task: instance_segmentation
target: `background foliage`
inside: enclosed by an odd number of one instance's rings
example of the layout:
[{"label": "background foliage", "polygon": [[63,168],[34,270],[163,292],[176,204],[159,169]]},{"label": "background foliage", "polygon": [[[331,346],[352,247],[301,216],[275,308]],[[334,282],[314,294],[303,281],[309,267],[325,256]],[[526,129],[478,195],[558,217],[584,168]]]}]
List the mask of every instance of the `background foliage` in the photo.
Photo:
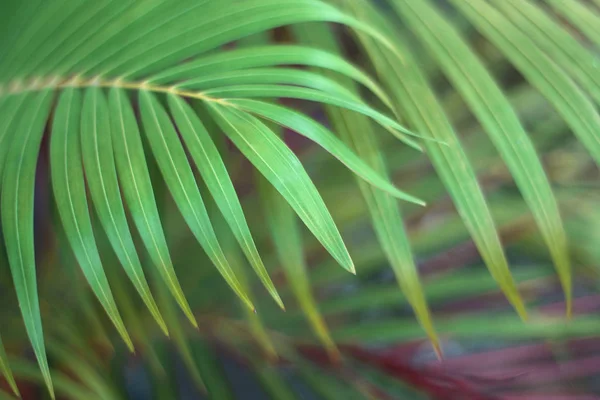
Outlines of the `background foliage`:
[{"label": "background foliage", "polygon": [[598,258],[597,165],[600,155],[599,6],[597,0],[385,0],[268,0],[104,2],[27,0],[2,3],[0,79],[0,206],[3,243],[0,261],[0,370],[6,381],[0,396],[86,398],[413,398],[592,399],[600,390],[593,378],[598,374]]}]

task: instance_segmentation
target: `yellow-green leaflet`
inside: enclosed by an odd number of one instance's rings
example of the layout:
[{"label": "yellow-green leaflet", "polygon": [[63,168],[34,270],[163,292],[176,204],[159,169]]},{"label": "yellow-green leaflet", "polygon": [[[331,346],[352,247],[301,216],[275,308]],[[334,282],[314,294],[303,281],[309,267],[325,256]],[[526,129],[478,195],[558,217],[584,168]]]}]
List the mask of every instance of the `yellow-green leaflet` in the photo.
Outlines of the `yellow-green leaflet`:
[{"label": "yellow-green leaflet", "polygon": [[240,245],[247,258],[264,285],[280,307],[284,308],[283,303],[264,266],[249,229],[239,200],[224,163],[208,132],[192,108],[182,99],[173,95],[168,96],[169,107],[179,131],[207,187]]},{"label": "yellow-green leaflet", "polygon": [[0,373],[6,380],[10,388],[16,396],[21,397],[17,386],[11,369],[9,364],[4,346],[0,336]]},{"label": "yellow-green leaflet", "polygon": [[342,267],[355,274],[354,266],[337,228],[320,195],[298,159],[288,147],[263,123],[251,115],[231,108],[227,108],[217,104],[209,104],[210,109],[220,127],[238,148],[284,197],[315,236],[338,262]]},{"label": "yellow-green leaflet", "polygon": [[200,244],[230,286],[250,308],[254,309],[252,303],[236,278],[223,253],[216,237],[192,171],[187,161],[187,157],[169,116],[153,94],[142,90],[139,95],[140,109],[145,132],[151,148],[167,186],[185,220]]},{"label": "yellow-green leaflet", "polygon": [[48,346],[48,350],[50,354],[61,362],[75,378],[91,390],[101,399],[115,399],[119,397],[118,393],[110,383],[105,375],[101,374],[90,361],[86,360],[85,358],[77,357],[77,353],[63,345],[55,341],[49,341]]},{"label": "yellow-green leaflet", "polygon": [[[359,180],[359,187],[367,205],[378,240],[382,247],[393,270],[400,288],[405,294],[414,310],[417,318],[428,336],[436,352],[440,353],[439,342],[418,275],[400,211],[395,199],[383,192]],[[362,158],[364,162],[372,168],[379,174],[386,177],[386,167],[378,144],[374,137],[372,122],[360,115],[332,107],[328,107],[327,111],[335,129],[340,133],[342,140]],[[333,52],[340,52],[331,32],[326,27],[306,26],[298,26],[294,31],[301,40],[318,45]],[[344,78],[337,78],[347,87],[352,87],[352,83]]]},{"label": "yellow-green leaflet", "polygon": [[158,302],[162,310],[170,330],[170,339],[174,344],[196,387],[204,392],[207,392],[202,377],[195,361],[192,355],[186,334],[177,315],[176,309],[173,305],[172,300],[168,295],[163,282],[158,279],[158,274],[154,271],[155,284]]},{"label": "yellow-green leaflet", "polygon": [[66,237],[85,276],[93,291],[129,348],[133,352],[133,345],[120,316],[103,269],[93,232],[87,201],[80,143],[82,97],[80,91],[75,89],[67,89],[61,93],[55,113],[50,144],[51,178],[56,204]]},{"label": "yellow-green leaflet", "polygon": [[[209,207],[211,215],[215,224],[215,229],[217,237],[222,246],[224,252],[227,257],[241,284],[246,291],[251,292],[252,286],[250,283],[246,270],[247,267],[243,261],[239,247],[236,244],[236,239],[229,226],[224,219],[223,215],[218,215],[217,206],[212,202]],[[244,307],[244,316],[249,325],[250,332],[267,357],[272,360],[277,360],[278,356],[271,338],[268,334],[260,316],[261,311],[254,312],[246,307]],[[222,149],[223,141],[221,141],[218,148]],[[223,159],[227,155],[222,151]],[[215,142],[219,139],[215,137]]]},{"label": "yellow-green leaflet", "polygon": [[[104,400],[91,391],[81,383],[75,380],[66,374],[54,369],[51,374],[56,390],[59,395],[72,400],[84,399],[97,400]],[[43,383],[44,380],[40,373],[39,369],[32,363],[23,358],[11,358],[10,362],[15,375],[18,379],[28,381],[34,383]]]},{"label": "yellow-green leaflet", "polygon": [[550,102],[568,124],[571,129],[589,151],[597,164],[600,164],[600,116],[591,100],[587,96],[564,71],[533,42],[531,38],[520,30],[509,20],[485,1],[477,0],[451,0],[454,5],[468,18],[479,31],[498,47],[531,84]]},{"label": "yellow-green leaflet", "polygon": [[500,1],[494,0],[493,4],[500,10],[520,29],[539,46],[541,50],[547,54],[550,59],[565,70],[594,100],[596,104],[600,104],[600,76],[598,66],[600,56],[593,51],[588,49],[565,28],[563,22],[552,17],[540,7],[529,0],[514,0]]},{"label": "yellow-green leaflet", "polygon": [[[42,372],[43,378],[52,398],[54,398],[54,391],[48,365],[44,341],[37,288],[34,243],[34,193],[36,164],[46,121],[49,113],[53,96],[53,91],[44,91],[24,96],[23,109],[19,122],[11,133],[20,140],[13,140],[6,156],[2,179],[1,206],[0,210],[5,243],[10,267],[19,304],[26,330]],[[12,117],[3,113],[4,118]]]},{"label": "yellow-green leaflet", "polygon": [[324,319],[319,311],[316,301],[312,294],[307,273],[307,268],[303,252],[302,242],[299,227],[293,211],[282,196],[263,178],[259,177],[259,189],[265,215],[278,258],[296,298],[316,335],[326,348],[332,360],[339,360],[340,354],[338,349],[330,335]]},{"label": "yellow-green leaflet", "polygon": [[159,215],[138,126],[131,103],[122,89],[112,89],[109,96],[109,106],[116,163],[120,186],[132,217],[148,252],[169,290],[188,319],[197,328],[197,323],[182,290],[174,269]]},{"label": "yellow-green leaflet", "polygon": [[254,372],[262,387],[273,399],[284,400],[296,400],[294,392],[289,384],[283,376],[279,368],[275,366],[266,363],[262,363],[252,358],[248,358],[253,365]]},{"label": "yellow-green leaflet", "polygon": [[[448,145],[444,146],[432,141],[423,141],[435,169],[453,198],[458,211],[478,248],[486,264],[509,300],[522,318],[526,318],[526,310],[509,269],[496,228],[487,204],[474,172],[448,119],[408,48],[400,39],[401,35],[396,32],[394,44],[401,50],[403,58],[399,59],[368,38],[361,35],[361,41],[371,57],[382,80],[387,84],[396,104],[419,130],[430,134]],[[372,18],[379,26],[391,30],[382,16],[367,10],[367,3],[361,3],[363,8],[354,12],[358,13],[369,12],[367,18]],[[355,3],[348,1],[348,6],[353,7]]]},{"label": "yellow-green leaflet", "polygon": [[586,2],[581,0],[545,0],[553,8],[575,26],[581,30],[596,46],[600,46],[600,33],[597,28],[600,23],[600,12],[599,12]]},{"label": "yellow-green leaflet", "polygon": [[[409,0],[393,0],[394,7],[402,15],[410,27],[427,46],[452,83],[461,94],[492,140],[509,168],[529,207],[535,218],[553,258],[565,292],[567,315],[571,313],[571,268],[567,246],[567,241],[557,203],[543,168],[532,143],[507,99],[481,62],[458,33],[428,1],[413,2]],[[519,0],[521,6],[525,6],[525,0]],[[506,0],[507,5],[511,0]]]}]

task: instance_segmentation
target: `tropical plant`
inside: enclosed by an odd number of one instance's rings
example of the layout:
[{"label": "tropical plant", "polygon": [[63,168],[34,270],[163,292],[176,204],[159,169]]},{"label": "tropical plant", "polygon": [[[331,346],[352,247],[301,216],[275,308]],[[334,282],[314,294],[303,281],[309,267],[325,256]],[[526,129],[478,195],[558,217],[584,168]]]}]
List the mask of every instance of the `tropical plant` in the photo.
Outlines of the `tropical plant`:
[{"label": "tropical plant", "polygon": [[[533,386],[579,380],[578,390],[565,390],[564,396],[600,391],[589,378],[598,373],[600,319],[587,313],[597,307],[598,250],[597,163],[600,159],[600,30],[600,2],[579,0],[274,0],[138,1],[10,0],[1,5],[0,115],[1,247],[0,371],[7,381],[0,398],[13,396],[85,399],[210,397],[215,398],[417,398],[424,395],[442,399],[511,398],[506,389],[528,391]],[[569,364],[576,372],[532,378],[523,371],[548,371],[552,359]],[[231,384],[250,371],[262,387],[261,396]]]}]

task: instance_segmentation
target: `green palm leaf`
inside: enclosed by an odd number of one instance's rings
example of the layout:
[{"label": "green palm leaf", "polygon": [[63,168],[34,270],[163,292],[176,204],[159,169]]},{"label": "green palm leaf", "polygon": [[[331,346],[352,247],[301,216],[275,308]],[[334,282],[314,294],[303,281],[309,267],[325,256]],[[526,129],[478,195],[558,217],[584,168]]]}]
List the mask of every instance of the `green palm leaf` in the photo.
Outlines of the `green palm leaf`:
[{"label": "green palm leaf", "polygon": [[162,278],[184,313],[193,325],[197,327],[196,321],[179,283],[173,267],[160,219],[144,153],[138,125],[131,104],[124,91],[116,88],[110,92],[109,102],[115,157],[120,186],[133,219],[152,260],[157,267]]},{"label": "green palm leaf", "polygon": [[509,17],[511,21],[536,43],[554,62],[565,70],[593,98],[596,103],[600,103],[600,79],[597,68],[598,56],[587,49],[553,18],[535,4],[527,0],[519,1],[510,0],[505,2],[495,1],[495,5]]},{"label": "green palm leaf", "polygon": [[[45,349],[37,288],[34,245],[33,218],[35,171],[44,128],[51,106],[52,92],[45,91],[26,96],[22,103],[23,111],[18,125],[12,133],[14,136],[7,155],[4,168],[1,198],[1,209],[2,224],[8,257],[17,296],[27,332],[50,394],[54,399],[54,392],[50,375]],[[14,101],[13,97],[7,101]],[[16,136],[20,140],[13,140]]]},{"label": "green palm leaf", "polygon": [[133,351],[133,345],[120,316],[104,271],[102,265],[94,236],[87,203],[80,140],[82,97],[79,90],[68,89],[61,94],[57,108],[55,112],[50,146],[51,176],[56,204],[65,233],[67,239],[88,282],[128,347]]},{"label": "green palm leaf", "polygon": [[578,28],[592,41],[598,46],[600,46],[600,34],[596,28],[600,20],[600,13],[585,2],[578,0],[546,0],[557,12],[566,18]]},{"label": "green palm leaf", "polygon": [[581,89],[549,58],[536,45],[529,37],[519,30],[515,29],[515,25],[487,3],[479,0],[456,1],[452,1],[486,37],[502,50],[511,61],[523,74],[529,82],[539,90],[556,109],[592,155],[596,162],[600,162],[600,118],[593,104]]},{"label": "green palm leaf", "polygon": [[425,1],[417,3],[402,0],[392,2],[411,27],[429,48],[439,64],[466,101],[490,136],[510,169],[544,236],[561,279],[567,300],[566,304],[567,314],[571,314],[571,272],[566,237],[557,205],[549,183],[532,143],[519,121],[516,113],[484,66],[464,42],[455,29],[445,21],[441,14]]},{"label": "green palm leaf", "polygon": [[259,189],[264,205],[264,211],[278,258],[285,272],[288,281],[298,301],[303,312],[306,316],[316,334],[326,348],[332,360],[339,360],[340,354],[330,335],[324,319],[319,311],[314,297],[311,291],[307,271],[307,266],[302,251],[302,243],[299,228],[293,211],[279,193],[262,178],[259,182]]},{"label": "green palm leaf", "polygon": [[[208,97],[225,98],[224,102],[229,98],[257,98],[268,97],[291,98],[299,99],[328,104],[351,110],[363,114],[372,118],[384,127],[389,128],[391,132],[399,132],[405,135],[417,137],[423,137],[408,130],[390,118],[382,114],[360,101],[354,96],[341,96],[330,93],[325,93],[313,89],[278,85],[239,85],[207,90],[202,93]],[[397,133],[398,137],[402,140],[405,140],[403,136]]]},{"label": "green palm leaf", "polygon": [[[4,330],[1,337],[11,350],[31,343],[39,368],[21,358],[8,358],[0,339],[0,372],[17,395],[15,377],[73,399],[115,398],[124,395],[112,380],[140,368],[161,379],[152,386],[159,398],[173,398],[178,375],[157,347],[176,350],[199,390],[214,398],[233,398],[238,394],[221,367],[222,355],[245,359],[271,397],[291,398],[303,396],[286,378],[301,379],[322,398],[367,398],[406,393],[366,360],[350,358],[357,340],[385,344],[427,336],[439,352],[438,331],[460,339],[561,340],[595,335],[598,318],[581,316],[566,324],[535,309],[557,285],[546,260],[551,257],[564,291],[568,315],[574,303],[571,280],[583,289],[589,282],[572,278],[571,256],[594,278],[595,194],[586,190],[600,160],[600,84],[597,51],[600,0],[451,0],[447,13],[438,2],[400,0],[224,0],[120,2],[7,0],[0,15],[0,232],[10,268],[0,274],[14,281],[3,293],[0,325],[13,327],[13,314],[20,311],[27,336]],[[530,325],[505,314],[438,315],[435,329],[428,302],[441,314],[456,300],[478,300],[498,285],[523,320],[527,314],[516,281],[532,305]],[[450,263],[475,264],[479,253],[491,273],[466,269],[451,276],[428,273]],[[130,351],[133,337],[142,357],[121,353],[126,346],[113,346],[106,329],[112,323]],[[504,250],[510,244],[510,254],[545,260],[532,267],[516,262],[513,279]],[[313,362],[312,352],[344,363],[328,372]],[[296,366],[281,376],[257,356]],[[289,311],[283,315],[267,296],[252,296],[264,287],[282,309],[284,299]],[[425,286],[418,275],[423,255],[427,279]],[[340,232],[354,243],[352,259]],[[304,239],[296,215],[312,233]],[[301,134],[284,142],[282,129]],[[197,330],[184,324],[175,303]],[[89,287],[100,303],[86,301]],[[47,171],[53,196],[46,200]],[[156,329],[171,335],[172,346]],[[427,377],[417,383],[438,385]],[[400,317],[413,311],[417,320]]]},{"label": "green palm leaf", "polygon": [[[359,181],[359,187],[362,195],[366,202],[377,237],[395,274],[398,284],[407,297],[418,319],[429,337],[436,352],[441,353],[439,342],[419,279],[402,218],[395,200],[385,193],[377,190],[373,187]],[[364,161],[369,166],[381,175],[386,176],[386,166],[374,134],[371,122],[362,116],[345,110],[329,107],[328,112],[332,121],[343,139]],[[317,44],[322,47],[334,51],[339,51],[332,35],[325,27],[299,26],[295,31],[301,39],[307,42]],[[345,86],[352,87],[352,83],[340,80]]]},{"label": "green palm leaf", "polygon": [[284,197],[315,236],[338,262],[348,271],[356,273],[351,259],[331,216],[313,184],[298,159],[268,127],[251,115],[215,104],[211,104],[210,108],[218,124],[237,147]]},{"label": "green palm leaf", "polygon": [[151,294],[139,260],[126,218],[124,209],[121,199],[116,170],[110,130],[110,123],[107,100],[99,88],[88,88],[85,93],[81,115],[81,141],[84,170],[93,202],[101,223],[118,258],[139,294],[164,333],[168,336],[168,330]]},{"label": "green palm leaf", "polygon": [[168,115],[155,96],[148,92],[141,90],[139,98],[143,125],[149,142],[164,179],[180,210],[188,225],[197,239],[230,286],[250,308],[254,309],[252,303],[236,278],[225,257],[216,238],[210,221],[191,169],[187,162],[183,147],[171,122]]},{"label": "green palm leaf", "polygon": [[234,188],[226,168],[215,145],[212,141],[208,132],[190,106],[177,96],[169,95],[168,99],[170,108],[180,133],[192,157],[217,205],[225,218],[250,263],[271,295],[281,308],[285,308],[268,274],[258,253]]},{"label": "green palm leaf", "polygon": [[[404,58],[400,59],[386,52],[376,43],[363,36],[362,41],[381,77],[388,85],[398,105],[421,132],[428,132],[435,138],[447,144],[446,146],[432,141],[425,141],[426,149],[437,172],[453,199],[458,211],[478,248],[491,273],[498,282],[505,294],[522,318],[526,318],[526,310],[512,277],[489,209],[470,163],[448,119],[421,72],[406,45],[398,40],[394,42],[401,50]],[[387,22],[381,17],[370,13],[368,17],[373,18],[379,26],[387,26]],[[357,13],[369,12],[360,8]]]}]

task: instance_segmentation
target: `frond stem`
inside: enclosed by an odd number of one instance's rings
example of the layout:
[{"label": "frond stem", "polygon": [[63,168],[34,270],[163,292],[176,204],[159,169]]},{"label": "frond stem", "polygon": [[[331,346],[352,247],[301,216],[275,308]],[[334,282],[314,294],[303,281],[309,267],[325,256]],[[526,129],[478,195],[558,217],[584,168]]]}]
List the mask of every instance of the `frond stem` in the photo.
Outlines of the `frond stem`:
[{"label": "frond stem", "polygon": [[77,76],[67,79],[57,77],[41,78],[39,77],[26,81],[17,80],[9,83],[0,84],[0,98],[11,95],[29,92],[40,91],[49,89],[54,90],[58,90],[69,87],[75,88],[96,87],[119,88],[130,90],[145,90],[158,93],[169,93],[188,98],[198,99],[203,101],[212,102],[227,106],[234,106],[223,99],[211,97],[199,91],[191,91],[183,90],[175,86],[167,86],[153,85],[146,82],[130,82],[124,81],[119,78],[108,80],[96,77],[90,79]]}]

